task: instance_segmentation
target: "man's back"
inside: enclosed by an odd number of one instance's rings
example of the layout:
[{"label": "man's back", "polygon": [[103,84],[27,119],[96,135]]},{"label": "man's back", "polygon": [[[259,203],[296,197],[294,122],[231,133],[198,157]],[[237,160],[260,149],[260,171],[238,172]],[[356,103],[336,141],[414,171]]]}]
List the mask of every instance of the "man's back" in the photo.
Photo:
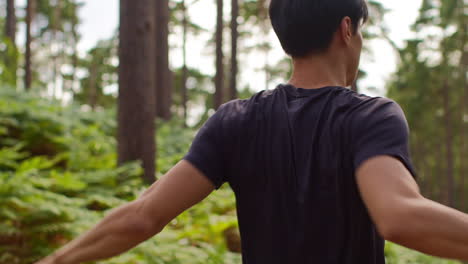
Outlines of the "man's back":
[{"label": "man's back", "polygon": [[200,131],[185,159],[199,169],[218,187],[228,181],[236,195],[244,263],[384,263],[383,240],[378,234],[374,225],[359,194],[354,173],[362,162],[376,155],[390,155],[399,159],[413,172],[408,155],[407,140],[408,130],[404,116],[397,104],[387,99],[363,96],[341,87],[326,87],[318,89],[299,89],[289,85],[280,85],[276,89],[259,93],[250,99],[233,101],[223,106],[206,124]]}]

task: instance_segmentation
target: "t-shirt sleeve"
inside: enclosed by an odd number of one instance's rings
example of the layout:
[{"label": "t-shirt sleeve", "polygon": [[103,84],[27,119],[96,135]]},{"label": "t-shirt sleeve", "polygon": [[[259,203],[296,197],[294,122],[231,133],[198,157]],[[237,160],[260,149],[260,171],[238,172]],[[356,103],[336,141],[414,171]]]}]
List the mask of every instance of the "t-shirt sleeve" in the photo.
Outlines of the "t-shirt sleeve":
[{"label": "t-shirt sleeve", "polygon": [[372,103],[360,112],[360,118],[354,123],[353,128],[354,134],[353,138],[354,144],[353,150],[354,158],[353,156],[354,168],[357,169],[365,161],[373,157],[381,155],[386,155],[394,157],[401,161],[411,174],[416,178],[416,174],[411,161],[409,149],[409,128],[404,114],[399,105],[391,100],[380,98],[377,102]]},{"label": "t-shirt sleeve", "polygon": [[216,189],[219,189],[226,180],[227,168],[226,160],[228,160],[226,148],[229,143],[229,139],[226,134],[227,133],[225,125],[226,121],[226,113],[229,111],[225,105],[222,105],[214,115],[210,117],[198,132],[187,154],[185,155],[184,160],[189,162],[198,169],[212,182]]}]

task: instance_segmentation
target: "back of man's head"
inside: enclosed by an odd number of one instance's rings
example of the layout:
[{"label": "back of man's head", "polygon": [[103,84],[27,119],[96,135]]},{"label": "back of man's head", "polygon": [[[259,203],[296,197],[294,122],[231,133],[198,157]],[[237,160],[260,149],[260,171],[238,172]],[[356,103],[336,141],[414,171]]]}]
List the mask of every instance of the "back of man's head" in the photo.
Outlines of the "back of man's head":
[{"label": "back of man's head", "polygon": [[318,53],[326,50],[332,41],[334,33],[338,29],[341,22],[344,17],[350,17],[356,31],[361,22],[367,20],[368,16],[368,12],[366,0],[271,0],[270,8],[269,12],[272,25],[280,41],[283,48],[287,54],[293,57],[303,57],[313,53]]}]

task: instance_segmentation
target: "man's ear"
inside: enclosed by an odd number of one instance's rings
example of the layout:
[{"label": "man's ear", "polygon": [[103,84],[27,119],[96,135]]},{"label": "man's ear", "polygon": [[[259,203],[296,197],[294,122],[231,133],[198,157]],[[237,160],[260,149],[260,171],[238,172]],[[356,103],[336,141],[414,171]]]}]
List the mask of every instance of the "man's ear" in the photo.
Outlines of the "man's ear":
[{"label": "man's ear", "polygon": [[340,34],[343,41],[344,42],[348,45],[352,38],[354,33],[353,30],[353,26],[352,21],[350,17],[344,17],[341,22],[340,27]]}]

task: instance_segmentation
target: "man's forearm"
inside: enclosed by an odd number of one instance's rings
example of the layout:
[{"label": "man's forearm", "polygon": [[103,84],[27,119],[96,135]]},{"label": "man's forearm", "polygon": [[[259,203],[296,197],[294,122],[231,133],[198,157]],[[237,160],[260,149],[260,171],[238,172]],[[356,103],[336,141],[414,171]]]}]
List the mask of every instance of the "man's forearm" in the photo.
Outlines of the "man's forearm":
[{"label": "man's forearm", "polygon": [[82,236],[66,245],[52,256],[52,263],[59,264],[73,264],[102,259],[112,257],[122,253],[132,248],[160,231],[162,227],[158,227],[157,223],[151,223],[145,222],[145,217],[139,214],[144,202],[142,199],[122,206],[113,211],[91,230],[86,233]]},{"label": "man's forearm", "polygon": [[389,240],[410,248],[415,249],[424,253],[440,257],[463,260],[468,260],[468,215],[453,209],[427,199],[421,199],[413,203],[407,209],[409,215],[407,219],[401,219],[399,231],[392,237]]},{"label": "man's forearm", "polygon": [[35,264],[75,264],[112,257],[124,252],[160,232],[165,225],[185,210],[202,200],[212,192],[214,188],[213,184],[205,176],[189,163],[185,161],[181,161],[155,183],[142,195],[135,201],[115,209],[90,231],[68,244],[50,257],[40,261]]}]

